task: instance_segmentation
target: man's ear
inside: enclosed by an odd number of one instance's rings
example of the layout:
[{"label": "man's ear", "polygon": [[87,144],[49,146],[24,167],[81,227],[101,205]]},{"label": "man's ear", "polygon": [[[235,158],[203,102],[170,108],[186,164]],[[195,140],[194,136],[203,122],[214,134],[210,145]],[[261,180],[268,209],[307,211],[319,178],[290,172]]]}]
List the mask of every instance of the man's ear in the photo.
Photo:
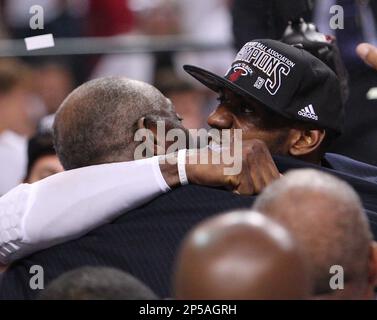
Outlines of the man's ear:
[{"label": "man's ear", "polygon": [[145,117],[143,117],[139,119],[137,123],[137,129],[146,129],[145,122]]},{"label": "man's ear", "polygon": [[293,156],[299,157],[307,155],[311,153],[316,150],[318,150],[322,142],[325,137],[325,130],[300,130],[294,129],[295,131],[291,136],[290,146],[289,153]]},{"label": "man's ear", "polygon": [[[156,121],[151,120],[147,120],[146,117],[143,117],[138,120],[137,125],[138,129],[144,129],[149,130],[150,134],[151,132],[153,136],[153,143],[154,147],[153,154],[156,155],[161,155],[165,154],[165,142],[164,137],[160,137],[160,139],[158,139],[157,129],[157,125]],[[161,141],[161,138],[163,138],[163,141]]]}]

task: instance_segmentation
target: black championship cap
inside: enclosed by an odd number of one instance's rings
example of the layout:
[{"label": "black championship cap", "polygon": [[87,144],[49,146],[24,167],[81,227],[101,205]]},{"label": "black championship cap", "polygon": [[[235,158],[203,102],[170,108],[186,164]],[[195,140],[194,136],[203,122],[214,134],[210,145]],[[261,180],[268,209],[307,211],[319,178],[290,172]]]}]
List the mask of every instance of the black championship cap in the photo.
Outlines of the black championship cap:
[{"label": "black championship cap", "polygon": [[336,75],[328,66],[308,52],[302,49],[288,45],[278,41],[262,39],[250,41],[242,47],[224,78],[208,71],[197,67],[188,65],[184,66],[185,71],[209,88],[217,92],[222,89],[226,88],[245,97],[252,97],[270,109],[287,118],[310,123],[319,128],[330,129],[338,133],[342,133],[344,118],[344,108],[341,97],[340,83]]}]

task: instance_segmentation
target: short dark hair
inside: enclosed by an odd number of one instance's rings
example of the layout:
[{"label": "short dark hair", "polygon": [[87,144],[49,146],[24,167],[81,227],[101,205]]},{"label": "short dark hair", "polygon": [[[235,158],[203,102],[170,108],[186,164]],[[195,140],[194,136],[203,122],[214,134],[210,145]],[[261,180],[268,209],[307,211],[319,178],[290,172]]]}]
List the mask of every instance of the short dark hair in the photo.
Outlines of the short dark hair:
[{"label": "short dark hair", "polygon": [[53,145],[53,141],[52,134],[48,132],[43,133],[38,133],[31,138],[28,142],[28,157],[27,172],[25,180],[27,180],[35,163],[41,158],[45,156],[52,155],[56,155],[56,153]]},{"label": "short dark hair", "polygon": [[63,166],[66,170],[97,164],[121,161],[133,160],[133,152],[138,144],[133,140],[138,120],[143,117],[154,114],[167,116],[173,109],[169,104],[169,100],[162,95],[160,91],[148,84],[134,80],[118,77],[106,77],[93,80],[85,83],[76,89],[65,99],[57,112],[54,124],[54,142],[56,151]]},{"label": "short dark hair", "polygon": [[131,275],[116,269],[105,267],[84,267],[65,273],[54,280],[42,291],[38,297],[39,300],[154,300],[158,299],[156,295],[148,287]]}]

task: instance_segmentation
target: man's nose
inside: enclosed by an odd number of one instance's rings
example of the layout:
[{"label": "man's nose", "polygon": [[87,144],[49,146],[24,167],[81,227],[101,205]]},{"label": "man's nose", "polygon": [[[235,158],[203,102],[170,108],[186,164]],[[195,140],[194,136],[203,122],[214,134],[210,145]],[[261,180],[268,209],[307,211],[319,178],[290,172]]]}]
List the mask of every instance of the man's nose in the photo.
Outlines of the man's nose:
[{"label": "man's nose", "polygon": [[218,129],[228,129],[232,128],[233,123],[233,119],[232,115],[227,108],[227,107],[223,106],[219,106],[218,108],[209,115],[207,122],[210,127]]}]

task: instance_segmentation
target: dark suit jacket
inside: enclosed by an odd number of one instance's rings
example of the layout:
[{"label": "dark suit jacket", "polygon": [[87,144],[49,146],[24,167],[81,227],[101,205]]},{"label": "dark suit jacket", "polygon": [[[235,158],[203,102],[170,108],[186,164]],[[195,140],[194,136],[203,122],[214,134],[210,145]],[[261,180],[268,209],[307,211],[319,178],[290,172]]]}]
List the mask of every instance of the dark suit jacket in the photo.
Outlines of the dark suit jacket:
[{"label": "dark suit jacket", "polygon": [[[162,297],[170,296],[170,281],[175,256],[180,243],[186,232],[199,222],[215,214],[236,208],[245,208],[250,207],[255,198],[235,195],[227,191],[197,186],[185,186],[161,196],[147,204],[122,216],[112,223],[103,226],[91,232],[82,238],[39,252],[17,262],[2,276],[0,287],[0,299],[28,299],[33,298],[38,294],[38,290],[31,290],[29,286],[30,279],[33,275],[29,273],[31,265],[41,265],[44,269],[45,286],[53,279],[67,271],[84,265],[101,266],[110,266],[125,270],[143,281]],[[377,198],[377,187],[373,180],[377,175],[376,167],[366,167],[350,159],[337,156],[327,156],[327,166],[334,164],[340,168],[343,163],[343,172],[325,168],[320,169],[337,175],[352,184],[361,196],[364,204],[367,209],[372,226],[376,236]],[[293,168],[306,167],[319,167],[287,158],[275,158],[281,173]],[[364,171],[363,179],[355,177]]]}]

